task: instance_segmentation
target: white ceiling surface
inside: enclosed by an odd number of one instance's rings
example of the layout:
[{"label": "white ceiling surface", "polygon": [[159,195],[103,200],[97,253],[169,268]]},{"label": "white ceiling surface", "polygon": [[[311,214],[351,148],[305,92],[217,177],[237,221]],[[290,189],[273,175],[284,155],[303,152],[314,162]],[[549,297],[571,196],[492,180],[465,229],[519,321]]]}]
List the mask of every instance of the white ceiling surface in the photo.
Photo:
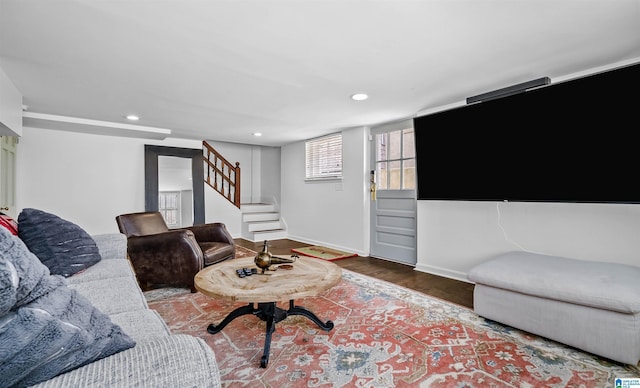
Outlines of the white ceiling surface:
[{"label": "white ceiling surface", "polygon": [[[467,97],[545,76],[556,80],[640,61],[640,0],[359,0],[305,0],[289,1],[255,0],[206,1],[186,0],[0,0],[0,66],[23,95],[28,115],[52,115],[127,124],[124,115],[134,112],[142,118],[136,125],[171,131],[170,137],[277,146],[357,126],[371,126],[461,104]],[[368,101],[352,101],[348,96],[360,92],[369,93]],[[252,136],[255,131],[264,133],[260,138]]]}]

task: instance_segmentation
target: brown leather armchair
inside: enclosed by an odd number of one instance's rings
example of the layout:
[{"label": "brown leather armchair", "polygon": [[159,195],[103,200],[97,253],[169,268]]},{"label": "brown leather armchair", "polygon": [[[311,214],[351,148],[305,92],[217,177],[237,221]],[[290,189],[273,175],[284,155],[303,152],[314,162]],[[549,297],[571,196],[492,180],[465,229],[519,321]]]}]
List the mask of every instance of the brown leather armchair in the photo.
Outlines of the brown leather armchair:
[{"label": "brown leather armchair", "polygon": [[120,232],[127,236],[127,244],[128,254],[142,288],[146,289],[152,286],[165,285],[182,287],[187,286],[195,293],[194,280],[195,274],[206,266],[226,260],[235,258],[235,244],[224,223],[212,223],[192,226],[183,228],[169,229],[160,212],[140,212],[118,215],[116,219]]}]

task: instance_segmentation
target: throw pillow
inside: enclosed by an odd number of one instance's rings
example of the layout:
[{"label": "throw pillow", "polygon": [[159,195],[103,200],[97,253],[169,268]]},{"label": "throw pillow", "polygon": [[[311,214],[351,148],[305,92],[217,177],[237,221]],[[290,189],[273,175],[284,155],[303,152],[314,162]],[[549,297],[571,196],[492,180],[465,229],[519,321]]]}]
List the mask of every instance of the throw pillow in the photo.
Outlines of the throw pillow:
[{"label": "throw pillow", "polygon": [[26,208],[18,215],[18,235],[26,245],[49,269],[51,274],[61,275],[67,278],[99,262],[101,258],[97,245],[91,236],[79,226],[50,213],[31,208]]},{"label": "throw pillow", "polygon": [[0,212],[0,226],[7,228],[13,235],[18,235],[18,225],[16,221],[11,217],[7,215],[4,213]]},{"label": "throw pillow", "polygon": [[19,238],[0,227],[0,294],[7,297],[2,301],[16,301],[9,309],[3,302],[0,314],[0,354],[0,380],[3,387],[25,387],[45,381],[61,374],[135,346],[135,342],[104,314],[76,290],[68,287],[64,278],[60,276],[50,275],[48,270]]}]

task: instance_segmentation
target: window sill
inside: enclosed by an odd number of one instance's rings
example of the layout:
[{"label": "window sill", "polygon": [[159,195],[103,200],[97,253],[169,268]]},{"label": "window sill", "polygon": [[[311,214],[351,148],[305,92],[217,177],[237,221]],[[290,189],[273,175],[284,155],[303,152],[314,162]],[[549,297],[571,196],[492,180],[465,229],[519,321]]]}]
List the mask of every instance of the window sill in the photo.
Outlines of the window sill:
[{"label": "window sill", "polygon": [[305,178],[305,183],[327,183],[338,182],[342,182],[343,178],[341,177],[329,177],[325,178]]}]

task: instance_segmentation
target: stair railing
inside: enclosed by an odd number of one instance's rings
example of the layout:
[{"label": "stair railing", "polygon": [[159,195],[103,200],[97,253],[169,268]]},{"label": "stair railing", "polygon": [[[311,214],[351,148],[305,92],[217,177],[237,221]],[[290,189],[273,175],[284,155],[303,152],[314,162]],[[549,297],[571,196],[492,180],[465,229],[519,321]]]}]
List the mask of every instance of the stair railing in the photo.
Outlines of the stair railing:
[{"label": "stair railing", "polygon": [[206,168],[205,182],[211,187],[240,209],[240,171],[239,162],[235,162],[235,166],[229,162],[217,151],[209,144],[203,140],[203,157]]}]

